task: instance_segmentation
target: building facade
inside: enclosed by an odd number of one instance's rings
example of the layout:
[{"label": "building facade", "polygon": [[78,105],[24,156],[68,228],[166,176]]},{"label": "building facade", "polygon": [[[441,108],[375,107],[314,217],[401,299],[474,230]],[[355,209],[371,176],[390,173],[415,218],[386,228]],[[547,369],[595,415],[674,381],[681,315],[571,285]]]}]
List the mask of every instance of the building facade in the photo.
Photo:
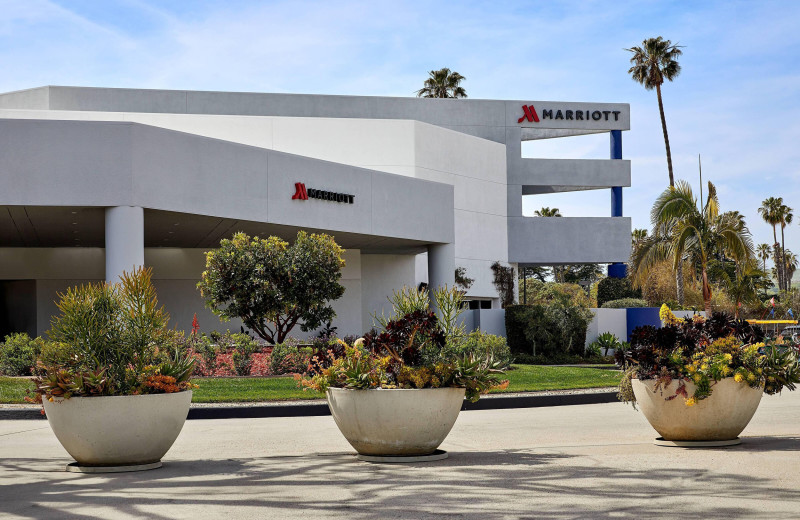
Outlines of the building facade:
[{"label": "building facade", "polygon": [[[19,330],[39,335],[48,329],[57,293],[79,282],[115,279],[135,265],[151,265],[159,295],[178,328],[188,329],[196,312],[203,330],[239,329],[239,323],[222,324],[205,307],[195,286],[204,267],[204,252],[237,231],[292,239],[300,229],[332,234],[345,249],[344,296],[334,304],[340,334],[358,334],[372,327],[372,313],[381,313],[391,292],[409,284],[452,285],[456,266],[476,280],[466,295],[477,307],[499,309],[490,266],[496,261],[513,267],[583,263],[611,263],[609,274],[620,277],[630,253],[630,219],[622,216],[622,188],[631,185],[630,162],[622,159],[621,132],[630,128],[628,104],[398,98],[90,88],[49,86],[0,95],[0,334]],[[522,196],[588,189],[610,189],[611,211],[608,217],[535,218],[522,215]],[[611,152],[608,160],[523,159],[521,141],[564,137],[608,132]]]}]

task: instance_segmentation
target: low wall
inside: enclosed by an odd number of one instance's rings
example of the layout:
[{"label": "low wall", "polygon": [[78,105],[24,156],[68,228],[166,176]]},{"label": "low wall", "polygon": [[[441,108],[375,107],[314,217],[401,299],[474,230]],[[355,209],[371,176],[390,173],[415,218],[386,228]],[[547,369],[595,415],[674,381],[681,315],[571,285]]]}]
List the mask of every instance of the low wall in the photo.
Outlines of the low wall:
[{"label": "low wall", "polygon": [[486,333],[506,337],[505,320],[505,309],[474,309],[464,311],[460,317],[467,331],[481,330]]},{"label": "low wall", "polygon": [[[621,341],[629,341],[631,331],[638,326],[645,325],[662,326],[658,314],[660,309],[656,307],[649,308],[624,308],[620,309],[594,308],[590,309],[594,316],[587,329],[586,344],[587,346],[596,340],[599,335],[605,332],[611,332]],[[703,311],[672,311],[677,318],[681,319],[695,315],[706,316]]]}]

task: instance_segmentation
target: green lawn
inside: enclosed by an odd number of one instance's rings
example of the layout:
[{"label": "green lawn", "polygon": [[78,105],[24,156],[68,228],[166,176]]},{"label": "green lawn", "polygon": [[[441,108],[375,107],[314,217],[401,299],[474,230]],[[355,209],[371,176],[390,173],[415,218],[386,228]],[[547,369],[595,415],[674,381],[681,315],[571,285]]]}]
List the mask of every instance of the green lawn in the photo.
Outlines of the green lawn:
[{"label": "green lawn", "polygon": [[0,403],[23,403],[26,395],[26,389],[33,390],[34,387],[30,380],[23,378],[16,378],[0,376]]},{"label": "green lawn", "polygon": [[[272,401],[323,398],[322,394],[298,388],[292,377],[275,377],[271,378],[200,378],[192,380],[200,387],[194,391],[193,403]],[[605,387],[616,386],[621,376],[620,371],[588,367],[564,367],[529,365],[514,365],[515,370],[508,371],[506,375],[510,382],[508,389],[498,391],[503,393],[534,391]],[[25,395],[25,388],[33,388],[29,380],[21,378],[0,377],[0,403],[22,403]]]}]

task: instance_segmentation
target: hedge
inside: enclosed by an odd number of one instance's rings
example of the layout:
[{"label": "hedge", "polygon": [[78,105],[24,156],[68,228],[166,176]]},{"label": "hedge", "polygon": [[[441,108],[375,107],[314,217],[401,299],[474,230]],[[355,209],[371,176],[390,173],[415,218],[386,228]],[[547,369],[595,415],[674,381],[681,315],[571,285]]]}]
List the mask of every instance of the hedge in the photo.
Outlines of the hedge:
[{"label": "hedge", "polygon": [[597,291],[597,303],[598,307],[604,307],[604,303],[625,298],[642,298],[641,290],[632,288],[629,278],[609,278],[602,279],[598,284]]},{"label": "hedge", "polygon": [[649,306],[645,300],[637,298],[623,298],[621,299],[613,300],[605,302],[602,306],[602,308],[640,308]]}]

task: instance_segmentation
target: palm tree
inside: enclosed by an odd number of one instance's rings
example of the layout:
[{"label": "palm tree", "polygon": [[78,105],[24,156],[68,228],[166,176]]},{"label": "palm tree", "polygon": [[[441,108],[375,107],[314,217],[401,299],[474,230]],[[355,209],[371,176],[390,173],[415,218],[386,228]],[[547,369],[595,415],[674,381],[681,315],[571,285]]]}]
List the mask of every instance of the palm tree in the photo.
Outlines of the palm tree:
[{"label": "palm tree", "polygon": [[681,46],[673,45],[670,40],[665,40],[660,36],[656,38],[649,38],[644,40],[641,47],[636,46],[626,50],[633,54],[630,60],[632,65],[628,72],[634,80],[641,84],[648,90],[656,89],[666,151],[670,186],[674,186],[674,180],[670,148],[661,92],[661,87],[665,79],[671,81],[678,76],[681,70],[677,58],[682,55]]},{"label": "palm tree", "polygon": [[728,294],[734,301],[734,318],[739,319],[739,309],[741,304],[755,303],[759,301],[758,292],[759,283],[762,278],[764,273],[758,269],[753,260],[744,262],[733,277],[725,275],[723,282],[726,288]]},{"label": "palm tree", "polygon": [[753,256],[753,245],[749,231],[734,212],[720,214],[716,189],[712,182],[708,182],[708,197],[703,207],[699,207],[689,184],[680,180],[676,186],[667,188],[657,199],[651,211],[651,221],[654,227],[653,238],[644,243],[633,259],[633,276],[639,285],[645,280],[651,268],[666,259],[672,259],[676,268],[686,255],[693,265],[700,267],[705,312],[710,316],[712,291],[708,278],[708,262],[715,250],[738,262],[745,262]]},{"label": "palm tree", "polygon": [[437,71],[429,71],[429,78],[425,80],[423,88],[419,89],[416,93],[417,97],[434,98],[466,98],[467,94],[464,88],[459,85],[466,78],[458,73],[447,68],[443,68]]},{"label": "palm tree", "polygon": [[762,201],[762,206],[757,210],[761,215],[763,220],[772,226],[774,242],[773,240],[774,255],[773,259],[775,266],[775,270],[779,291],[784,287],[781,257],[779,250],[780,246],[777,239],[777,233],[776,229],[777,225],[781,223],[781,206],[783,206],[783,201],[782,197],[770,197]]},{"label": "palm tree", "polygon": [[534,210],[534,215],[538,217],[562,217],[559,208],[554,208],[544,207],[539,210]]},{"label": "palm tree", "polygon": [[789,291],[791,284],[791,276],[788,275],[788,268],[786,260],[786,254],[784,234],[784,230],[786,226],[791,224],[793,220],[793,209],[785,205],[781,205],[780,208],[779,213],[781,229],[781,255],[783,275],[784,284],[783,291]]},{"label": "palm tree", "polygon": [[[768,277],[766,267],[766,260],[770,258],[771,252],[770,244],[762,243],[757,246],[756,253],[757,258],[762,261],[762,273]],[[766,297],[766,286],[764,289],[764,297]]]},{"label": "palm tree", "polygon": [[785,272],[785,282],[787,291],[791,289],[791,281],[795,272],[798,267],[798,257],[793,253],[789,250],[783,250],[784,259],[783,257]]}]

